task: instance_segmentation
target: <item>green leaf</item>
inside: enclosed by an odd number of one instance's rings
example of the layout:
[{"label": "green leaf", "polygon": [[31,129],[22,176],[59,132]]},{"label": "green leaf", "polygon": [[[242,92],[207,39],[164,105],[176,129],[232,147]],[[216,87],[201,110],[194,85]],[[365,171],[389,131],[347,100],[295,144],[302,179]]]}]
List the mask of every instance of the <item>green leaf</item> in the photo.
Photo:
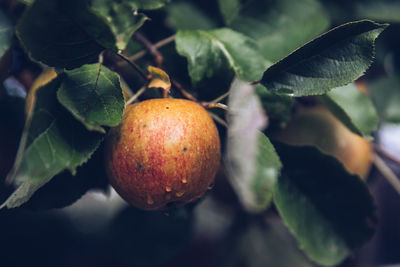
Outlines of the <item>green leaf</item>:
[{"label": "green leaf", "polygon": [[22,183],[1,207],[5,207],[12,208],[17,207],[29,200],[35,191],[51,180],[55,175],[66,169],[74,173],[77,167],[86,162],[97,148],[103,139],[103,136],[94,132],[89,132],[77,121],[57,102],[56,95],[56,91],[60,84],[62,79],[58,78],[48,84],[38,89],[36,93],[36,100],[35,107],[33,111],[31,123],[27,123],[23,132],[29,135],[25,147],[20,150],[22,158],[20,162],[17,161],[14,167],[13,180]]},{"label": "green leaf", "polygon": [[226,28],[209,31],[179,31],[176,36],[176,48],[179,54],[187,58],[189,73],[193,83],[196,84],[204,78],[210,78],[221,69],[227,65],[234,70],[238,77],[246,81],[251,81],[261,77],[263,69],[270,64],[261,55],[255,42],[249,38],[241,34]]},{"label": "green leaf", "polygon": [[145,21],[149,19],[147,16],[141,13],[135,13],[132,9],[132,7],[125,2],[121,2],[121,3],[110,0],[96,0],[91,4],[91,9],[96,12],[105,20],[108,26],[114,35],[116,42],[116,46],[120,51],[125,49],[133,34],[135,32],[143,25]]},{"label": "green leaf", "polygon": [[261,101],[263,107],[267,113],[270,120],[274,120],[279,121],[280,125],[278,125],[282,127],[290,120],[292,113],[292,109],[294,101],[290,96],[276,94],[267,90],[264,86],[258,84],[254,86],[255,92],[258,96]]},{"label": "green leaf", "polygon": [[[255,39],[265,57],[274,62],[286,56],[292,51],[313,38],[320,34],[328,28],[330,24],[329,18],[322,6],[317,0],[300,0],[296,1],[288,0],[272,0],[268,1],[260,0],[255,0],[243,6],[238,16],[231,22],[230,27]],[[222,13],[225,14],[222,8]]]},{"label": "green leaf", "polygon": [[174,2],[167,7],[168,16],[167,21],[169,26],[176,30],[208,30],[212,29],[216,27],[216,23],[209,17],[192,3],[188,2]]},{"label": "green leaf", "polygon": [[330,31],[308,43],[297,50],[265,71],[263,76],[261,82],[267,89],[273,92],[295,96],[320,95],[329,91],[330,89],[348,84],[362,75],[368,68],[373,60],[374,52],[374,42],[377,37],[387,26],[387,24],[378,24],[371,21],[363,20],[342,25]]},{"label": "green leaf", "polygon": [[124,99],[119,82],[119,78],[117,74],[98,64],[86,65],[79,68],[64,72],[62,82],[57,94],[58,101],[68,110],[72,113],[74,117],[83,123],[88,130],[93,130],[105,133],[103,126],[107,126],[111,127],[116,126],[121,122],[124,108]]},{"label": "green leaf", "polygon": [[[92,37],[77,19],[78,14],[71,12],[71,6],[76,5],[77,0],[69,1],[55,0],[51,1],[43,0],[36,0],[33,4],[29,6],[17,25],[17,34],[23,46],[33,59],[40,61],[50,66],[69,69],[78,67],[84,64],[96,62],[100,52],[104,49],[96,40],[99,36]],[[87,16],[88,20],[92,20],[95,15],[81,9],[81,16]],[[110,33],[106,32],[102,27],[97,27],[105,39],[109,39]],[[114,43],[113,39],[107,43]]]},{"label": "green leaf", "polygon": [[229,105],[228,116],[228,132],[227,147],[225,157],[225,165],[229,180],[238,195],[241,202],[245,209],[251,212],[263,212],[268,206],[272,198],[272,189],[276,179],[279,175],[281,164],[279,159],[272,145],[267,137],[259,131],[265,127],[266,123],[266,119],[259,101],[253,90],[253,87],[239,80],[235,80],[230,90],[228,105]]},{"label": "green leaf", "polygon": [[7,50],[8,50],[12,43],[12,40],[14,32],[13,26],[11,22],[5,13],[0,9],[0,59],[4,54]]},{"label": "green leaf", "polygon": [[223,18],[226,25],[230,25],[234,19],[238,16],[241,6],[240,0],[218,0],[219,8]]},{"label": "green leaf", "polygon": [[339,120],[349,128],[349,129],[358,134],[366,137],[370,137],[371,133],[377,129],[378,120],[378,116],[376,111],[369,96],[361,92],[354,83],[334,89],[325,95],[319,97],[319,100],[323,102]]},{"label": "green leaf", "polygon": [[365,183],[355,175],[350,175],[336,159],[322,153],[314,147],[293,147],[278,142],[275,146],[284,166],[283,175],[279,178],[275,188],[274,197],[275,204],[285,223],[297,240],[300,246],[310,259],[323,266],[331,266],[339,264],[351,253],[351,249],[358,247],[371,238],[376,226],[375,207],[371,196]]},{"label": "green leaf", "polygon": [[382,78],[367,84],[373,102],[375,106],[381,120],[385,122],[396,123],[400,123],[400,79],[395,76],[388,76],[390,77]]},{"label": "green leaf", "polygon": [[136,9],[140,9],[149,10],[162,8],[162,7],[170,2],[170,0],[125,0],[126,2],[127,3],[132,6],[132,8]]}]

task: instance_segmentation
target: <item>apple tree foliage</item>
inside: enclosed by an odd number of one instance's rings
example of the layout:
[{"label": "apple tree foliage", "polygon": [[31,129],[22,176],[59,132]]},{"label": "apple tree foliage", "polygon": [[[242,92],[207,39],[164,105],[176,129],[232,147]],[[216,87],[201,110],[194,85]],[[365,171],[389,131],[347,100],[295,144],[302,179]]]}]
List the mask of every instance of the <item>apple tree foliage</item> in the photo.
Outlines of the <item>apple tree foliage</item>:
[{"label": "apple tree foliage", "polygon": [[[182,88],[201,102],[209,102],[222,95],[230,95],[219,99],[228,106],[226,111],[210,110],[219,125],[223,147],[223,163],[229,182],[238,198],[242,209],[247,213],[262,214],[274,205],[299,246],[312,261],[324,266],[338,265],[373,235],[377,221],[374,202],[365,183],[355,175],[349,174],[336,158],[324,154],[315,147],[293,147],[269,139],[269,129],[282,127],[289,120],[294,109],[308,99],[322,103],[353,132],[367,138],[376,130],[378,121],[400,121],[399,98],[397,75],[371,83],[370,96],[360,92],[354,82],[364,75],[374,61],[377,38],[389,26],[365,18],[394,22],[398,17],[387,15],[390,7],[370,2],[356,6],[357,19],[342,21],[328,12],[321,1],[313,0],[289,1],[267,0],[241,1],[237,0],[199,1],[157,0],[21,0],[22,12],[12,19],[4,10],[0,10],[0,67],[2,73],[8,73],[12,65],[7,63],[7,57],[18,45],[34,61],[44,68],[54,68],[58,76],[37,89],[33,96],[34,106],[26,110],[24,127],[14,164],[6,180],[15,184],[15,189],[2,204],[2,209],[23,207],[52,208],[70,205],[90,189],[107,187],[102,160],[102,146],[108,130],[121,122],[126,100],[149,83],[148,66],[153,65],[164,70],[171,80],[170,97],[187,97]],[[159,89],[148,88],[139,100],[161,96]],[[161,220],[155,215],[149,215],[147,220]],[[87,179],[93,172],[97,178]]]}]

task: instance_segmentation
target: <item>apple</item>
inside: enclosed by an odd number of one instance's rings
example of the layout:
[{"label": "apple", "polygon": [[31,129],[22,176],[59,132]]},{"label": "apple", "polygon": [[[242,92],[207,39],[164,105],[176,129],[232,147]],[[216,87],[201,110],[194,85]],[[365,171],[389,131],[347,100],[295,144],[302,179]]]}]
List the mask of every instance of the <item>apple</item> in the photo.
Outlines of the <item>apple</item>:
[{"label": "apple", "polygon": [[182,205],[200,198],[212,184],[220,164],[220,140],[216,126],[209,114],[202,106],[195,102],[189,100],[165,98],[147,100],[126,107],[123,119],[119,126],[111,129],[107,137],[105,153],[107,173],[111,184],[114,188],[127,202],[136,207],[145,210],[163,210]]},{"label": "apple", "polygon": [[352,132],[343,124],[328,110],[320,105],[316,107],[309,107],[301,109],[296,113],[286,127],[273,136],[280,141],[293,145],[314,145],[325,153],[335,157],[344,165],[348,172],[359,176],[365,180],[371,168],[373,157],[373,151],[371,143],[362,137]]}]

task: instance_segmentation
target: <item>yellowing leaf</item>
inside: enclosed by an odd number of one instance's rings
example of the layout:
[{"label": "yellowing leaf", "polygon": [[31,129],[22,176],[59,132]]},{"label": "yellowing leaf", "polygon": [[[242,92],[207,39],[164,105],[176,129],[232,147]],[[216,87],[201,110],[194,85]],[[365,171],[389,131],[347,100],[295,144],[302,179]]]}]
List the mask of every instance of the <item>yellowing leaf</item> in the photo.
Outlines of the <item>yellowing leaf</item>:
[{"label": "yellowing leaf", "polygon": [[167,73],[160,69],[152,66],[149,66],[148,68],[148,72],[149,72],[152,78],[148,86],[148,88],[161,88],[166,91],[169,92],[171,87],[171,83],[169,77]]}]

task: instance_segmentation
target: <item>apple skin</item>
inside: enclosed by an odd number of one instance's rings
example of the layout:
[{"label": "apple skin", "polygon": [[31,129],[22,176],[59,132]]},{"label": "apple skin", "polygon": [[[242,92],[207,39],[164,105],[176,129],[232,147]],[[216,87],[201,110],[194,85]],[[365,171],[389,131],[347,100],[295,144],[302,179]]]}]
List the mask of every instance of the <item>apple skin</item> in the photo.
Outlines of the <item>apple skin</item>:
[{"label": "apple skin", "polygon": [[277,140],[293,145],[313,145],[317,147],[323,152],[335,157],[343,164],[347,171],[353,174],[357,174],[360,178],[365,179],[369,173],[372,164],[373,156],[373,149],[371,143],[362,137],[352,132],[343,124],[328,110],[320,105],[316,107],[306,108],[299,110],[285,128],[274,135]]},{"label": "apple skin", "polygon": [[122,123],[117,127],[111,129],[106,141],[106,169],[111,184],[114,188],[127,202],[136,207],[145,210],[164,210],[191,202],[201,197],[213,183],[220,164],[220,141],[217,129],[211,117],[203,107],[192,101],[180,99],[167,99],[148,100],[126,107]]}]

